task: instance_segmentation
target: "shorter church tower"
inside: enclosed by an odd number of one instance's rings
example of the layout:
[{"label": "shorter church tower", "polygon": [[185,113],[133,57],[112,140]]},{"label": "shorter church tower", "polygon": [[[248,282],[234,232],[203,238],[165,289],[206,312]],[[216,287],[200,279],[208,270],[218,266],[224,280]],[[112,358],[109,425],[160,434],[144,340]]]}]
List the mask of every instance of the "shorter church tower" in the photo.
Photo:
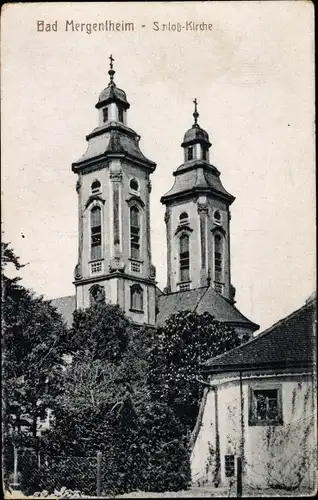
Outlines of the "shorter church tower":
[{"label": "shorter church tower", "polygon": [[209,150],[211,146],[208,133],[199,126],[198,119],[197,100],[194,99],[194,122],[192,126],[185,134],[181,145],[184,151],[184,162],[173,174],[176,179],[171,190],[160,199],[166,207],[165,217],[167,240],[167,293],[188,290],[211,285],[224,297],[230,300],[234,300],[234,289],[231,285],[230,252],[230,206],[235,198],[223,188],[220,178],[220,172],[209,162]]},{"label": "shorter church tower", "polygon": [[109,85],[101,92],[96,107],[98,111],[98,126],[86,138],[88,145],[86,153],[77,161],[72,164],[72,169],[77,175],[79,241],[78,260],[75,270],[76,308],[85,308],[96,302],[101,301],[119,305],[135,323],[155,325],[155,268],[152,264],[150,238],[150,193],[151,189],[150,174],[154,172],[156,164],[145,157],[139,147],[140,136],[128,126],[127,112],[130,106],[127,100],[125,92],[117,87],[114,81],[113,59],[110,55]]}]

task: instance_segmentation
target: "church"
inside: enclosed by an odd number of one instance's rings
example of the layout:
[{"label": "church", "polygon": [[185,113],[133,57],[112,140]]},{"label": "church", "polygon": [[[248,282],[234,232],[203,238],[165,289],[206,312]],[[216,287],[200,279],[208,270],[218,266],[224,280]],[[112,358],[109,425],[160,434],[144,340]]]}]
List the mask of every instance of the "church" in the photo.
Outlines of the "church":
[{"label": "church", "polygon": [[236,198],[222,186],[219,170],[209,162],[210,141],[208,133],[200,127],[197,100],[194,100],[193,124],[185,133],[181,144],[183,163],[173,171],[174,182],[170,190],[160,198],[165,208],[167,263],[167,284],[162,292],[156,284],[156,269],[152,261],[151,242],[151,217],[150,210],[151,176],[156,168],[156,163],[145,157],[140,148],[140,136],[128,126],[130,105],[125,92],[116,86],[115,80],[114,59],[110,55],[109,84],[100,94],[96,106],[97,114],[97,127],[86,136],[87,149],[83,156],[72,164],[72,170],[77,177],[76,188],[78,196],[78,259],[74,274],[75,296],[61,297],[51,301],[70,326],[73,310],[86,308],[99,301],[118,305],[136,325],[146,324],[153,327],[163,325],[170,315],[183,310],[195,311],[199,313],[208,312],[218,320],[233,326],[240,335],[247,335],[251,338],[259,326],[248,319],[235,306],[235,289],[231,282],[230,227],[230,206]]}]

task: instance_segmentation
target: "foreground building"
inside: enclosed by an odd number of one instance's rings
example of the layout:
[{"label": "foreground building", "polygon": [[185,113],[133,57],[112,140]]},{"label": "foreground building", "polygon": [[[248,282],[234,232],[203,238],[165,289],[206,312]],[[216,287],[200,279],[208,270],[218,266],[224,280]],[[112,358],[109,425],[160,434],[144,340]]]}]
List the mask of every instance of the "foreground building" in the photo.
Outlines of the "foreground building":
[{"label": "foreground building", "polygon": [[316,342],[316,296],[312,295],[302,307],[245,344],[212,359],[203,366],[203,371],[208,377],[196,426],[193,433],[191,462],[193,482],[200,485],[207,484],[229,486],[235,481],[236,471],[236,457],[242,457],[243,469],[243,485],[255,488],[272,488],[296,489],[300,486],[314,489],[317,464],[316,405],[316,373],[314,361]]},{"label": "foreground building", "polygon": [[80,159],[72,164],[72,170],[77,175],[78,211],[78,261],[74,273],[75,296],[64,297],[51,301],[70,325],[74,309],[86,308],[99,301],[117,304],[136,325],[147,324],[151,326],[161,325],[173,313],[186,309],[199,312],[209,311],[217,320],[233,325],[240,334],[251,336],[258,326],[245,317],[235,306],[235,290],[231,283],[230,228],[230,206],[235,199],[222,185],[219,170],[209,162],[210,141],[208,133],[198,125],[197,100],[194,101],[194,123],[185,134],[181,145],[183,149],[183,163],[174,172],[175,181],[172,189],[160,199],[166,208],[165,216],[167,244],[167,285],[163,292],[156,286],[156,271],[152,261],[150,207],[151,177],[157,165],[144,156],[140,148],[140,136],[128,126],[128,111],[130,106],[125,92],[117,87],[114,81],[113,57],[110,57],[109,84],[101,93],[96,106],[98,113],[98,125],[86,138],[88,145],[86,152]]}]

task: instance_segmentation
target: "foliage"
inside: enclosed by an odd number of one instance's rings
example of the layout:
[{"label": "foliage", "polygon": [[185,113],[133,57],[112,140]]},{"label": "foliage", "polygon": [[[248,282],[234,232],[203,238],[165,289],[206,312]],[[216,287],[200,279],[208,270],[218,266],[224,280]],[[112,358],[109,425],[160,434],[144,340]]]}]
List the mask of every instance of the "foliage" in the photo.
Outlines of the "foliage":
[{"label": "foliage", "polygon": [[[103,468],[103,489],[108,493],[117,493],[139,489],[160,491],[186,488],[190,480],[189,458],[187,448],[180,432],[180,428],[171,409],[163,402],[152,401],[147,381],[149,354],[156,333],[153,329],[141,328],[133,328],[130,322],[118,308],[105,304],[100,304],[89,309],[75,313],[73,325],[69,338],[68,352],[72,354],[72,361],[63,374],[63,393],[56,399],[55,422],[47,437],[45,451],[53,459],[58,455],[83,457],[96,455],[97,451],[101,451],[104,457]],[[67,479],[67,467],[63,472],[61,462],[59,467],[60,481],[68,487],[73,487]],[[99,342],[91,338],[93,325]]]},{"label": "foliage", "polygon": [[[41,453],[47,459],[38,466],[31,466],[26,463],[23,479],[25,488],[56,488],[62,485],[71,488],[79,488],[87,494],[95,494],[94,474],[86,480],[83,472],[70,471],[71,465],[77,460],[79,464],[95,457],[99,450],[103,454],[102,487],[106,493],[120,493],[135,490],[170,491],[184,489],[190,485],[190,472],[188,438],[196,418],[202,387],[197,380],[200,364],[211,357],[237,345],[239,341],[232,330],[216,321],[208,314],[198,315],[189,311],[172,316],[165,326],[158,331],[145,327],[137,329],[117,306],[99,303],[85,310],[75,311],[72,327],[68,332],[61,318],[52,306],[19,284],[19,278],[7,278],[4,272],[9,262],[18,270],[22,267],[10,246],[5,244],[2,251],[5,256],[2,272],[6,287],[3,295],[5,344],[4,373],[5,384],[7,441],[26,446],[37,452],[32,454],[33,465]],[[51,429],[39,439],[36,430],[37,417],[43,417],[48,407],[55,411]]]},{"label": "foliage", "polygon": [[10,263],[18,271],[22,266],[9,244],[2,242],[2,310],[3,388],[4,410],[3,419],[5,438],[4,443],[8,458],[13,444],[18,444],[37,448],[39,444],[39,439],[37,435],[37,420],[44,417],[47,409],[53,405],[54,399],[61,389],[60,382],[63,361],[62,357],[65,345],[66,335],[66,326],[54,307],[21,285],[19,277],[10,278],[7,273]]},{"label": "foliage", "polygon": [[[314,439],[314,428],[315,424],[314,413],[314,408],[312,390],[309,386],[302,396],[301,385],[298,389],[294,388],[292,398],[291,421],[282,426],[269,426],[266,431],[266,440],[269,457],[266,463],[266,480],[268,487],[283,489],[289,491],[293,491],[297,490],[301,487],[302,483],[308,481],[309,476],[315,472],[316,454]],[[296,418],[296,408],[302,408],[302,418]]]},{"label": "foliage", "polygon": [[123,354],[127,349],[131,327],[129,320],[119,308],[118,306],[102,303],[97,303],[90,308],[83,310],[76,310],[73,315],[73,324],[70,333],[68,345],[69,352],[76,358],[81,359],[85,358],[91,360],[105,360],[116,363],[120,361]]},{"label": "foliage", "polygon": [[183,428],[183,432],[189,436],[195,424],[204,387],[198,381],[198,376],[201,370],[201,364],[211,358],[235,347],[240,344],[240,339],[233,329],[224,324],[217,321],[208,313],[198,314],[188,311],[183,311],[171,316],[164,326],[157,331],[150,354],[150,365],[148,377],[148,382],[153,400],[166,402]]}]

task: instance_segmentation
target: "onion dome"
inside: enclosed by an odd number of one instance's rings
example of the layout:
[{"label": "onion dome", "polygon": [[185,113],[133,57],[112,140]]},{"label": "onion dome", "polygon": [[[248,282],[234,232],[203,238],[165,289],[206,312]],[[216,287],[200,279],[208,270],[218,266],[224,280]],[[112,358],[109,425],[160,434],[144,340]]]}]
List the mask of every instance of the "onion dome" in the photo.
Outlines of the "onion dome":
[{"label": "onion dome", "polygon": [[115,102],[120,105],[124,109],[129,109],[130,105],[127,100],[126,93],[121,89],[117,87],[114,81],[114,77],[115,71],[113,68],[113,64],[114,60],[111,54],[110,56],[110,68],[108,72],[110,77],[110,81],[107,87],[100,93],[99,97],[98,102],[95,106],[97,109],[110,103]]},{"label": "onion dome", "polygon": [[209,147],[212,145],[209,141],[209,136],[207,132],[199,126],[197,122],[199,115],[197,108],[197,104],[198,104],[196,99],[194,99],[195,109],[193,115],[194,119],[194,123],[190,129],[185,133],[182,145],[180,146],[185,147],[197,143],[203,143]]}]

